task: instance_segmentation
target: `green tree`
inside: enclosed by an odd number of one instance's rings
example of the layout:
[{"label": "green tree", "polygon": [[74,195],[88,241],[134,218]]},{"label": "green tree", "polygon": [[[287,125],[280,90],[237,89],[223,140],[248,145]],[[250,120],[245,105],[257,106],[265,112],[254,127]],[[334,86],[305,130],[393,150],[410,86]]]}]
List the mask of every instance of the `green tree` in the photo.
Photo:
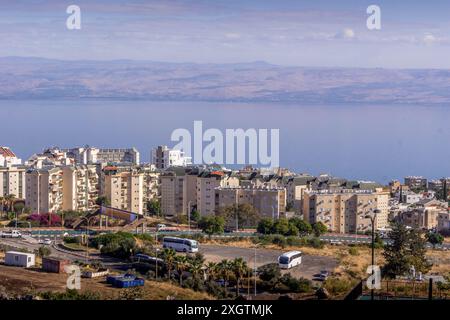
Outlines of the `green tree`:
[{"label": "green tree", "polygon": [[229,260],[223,259],[217,264],[217,268],[218,274],[224,281],[224,285],[226,291],[227,288],[227,285],[229,282],[230,277],[233,273],[232,266]]},{"label": "green tree", "polygon": [[105,196],[99,196],[96,200],[96,205],[101,206],[110,206],[110,200]]},{"label": "green tree", "polygon": [[383,255],[386,262],[383,269],[384,274],[389,278],[393,278],[407,274],[413,265],[417,272],[421,272],[425,273],[429,270],[431,266],[427,261],[425,255],[426,251],[425,246],[426,242],[422,237],[419,231],[415,230],[408,230],[403,224],[395,223],[388,235],[390,240],[384,247]]},{"label": "green tree", "polygon": [[193,209],[191,213],[191,219],[196,222],[198,222],[200,219],[200,213],[195,209]]},{"label": "green tree", "polygon": [[162,253],[162,256],[165,263],[167,267],[168,273],[168,277],[170,281],[171,278],[171,270],[173,269],[174,261],[175,263],[176,252],[171,248],[165,248]]},{"label": "green tree", "polygon": [[288,232],[284,235],[289,236],[299,236],[299,231],[297,227],[293,224],[289,223],[288,226]]},{"label": "green tree", "polygon": [[231,263],[232,270],[233,270],[236,280],[236,296],[240,295],[239,294],[239,287],[241,280],[248,272],[248,267],[246,262],[240,257],[239,258],[235,258]]},{"label": "green tree", "polygon": [[312,233],[313,230],[311,224],[306,221],[299,218],[291,218],[288,222],[296,226],[299,231],[300,236],[306,236]]},{"label": "green tree", "polygon": [[273,223],[272,219],[268,218],[264,218],[260,220],[257,227],[257,232],[263,234],[270,234],[273,227]]},{"label": "green tree", "polygon": [[152,215],[159,216],[161,211],[160,202],[160,201],[156,199],[151,199],[153,200],[148,201],[146,205],[147,206],[147,210],[151,216]]},{"label": "green tree", "polygon": [[182,286],[183,273],[188,269],[189,269],[190,265],[188,260],[186,256],[182,255],[177,255],[179,256],[175,256],[175,265],[179,278],[180,286]]},{"label": "green tree", "polygon": [[272,230],[272,233],[277,234],[286,235],[289,231],[289,224],[288,220],[284,218],[280,218],[274,222]]},{"label": "green tree", "polygon": [[251,227],[256,226],[259,220],[259,216],[256,210],[252,205],[248,204],[241,204],[237,205],[233,205],[225,207],[221,207],[218,212],[218,215],[224,217],[226,222],[235,224],[236,218],[237,216],[239,226],[244,227]]},{"label": "green tree", "polygon": [[198,223],[198,227],[205,233],[210,237],[214,234],[219,234],[224,232],[224,228],[225,222],[223,217],[219,216],[205,216],[200,219]]},{"label": "green tree", "polygon": [[422,232],[418,230],[414,229],[409,231],[409,264],[415,268],[416,272],[420,272],[424,274],[428,272],[431,269],[432,265],[426,258],[426,239],[422,236]]},{"label": "green tree", "polygon": [[320,237],[320,236],[328,231],[328,229],[325,224],[324,224],[321,222],[317,222],[312,225],[312,227],[313,231],[316,237]]},{"label": "green tree", "polygon": [[431,231],[427,233],[426,236],[427,241],[433,245],[433,247],[434,249],[437,244],[441,245],[443,243],[444,239],[444,237],[440,234],[436,232],[431,232]]}]

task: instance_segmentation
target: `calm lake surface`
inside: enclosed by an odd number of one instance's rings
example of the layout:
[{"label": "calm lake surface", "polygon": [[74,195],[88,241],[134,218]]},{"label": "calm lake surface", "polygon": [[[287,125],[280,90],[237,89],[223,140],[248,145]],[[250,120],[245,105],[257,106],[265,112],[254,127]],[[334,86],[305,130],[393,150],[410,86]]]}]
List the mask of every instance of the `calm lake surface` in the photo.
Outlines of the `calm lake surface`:
[{"label": "calm lake surface", "polygon": [[0,101],[0,116],[1,122],[0,145],[10,146],[23,160],[49,146],[70,147],[88,145],[103,147],[136,147],[141,153],[141,161],[149,162],[151,147],[162,144],[174,146],[169,137],[174,129],[185,128],[192,131],[194,120],[203,120],[203,130],[210,128],[226,129],[247,128],[280,128],[280,165],[297,171],[314,174],[327,173],[351,179],[372,180],[383,182],[409,175],[422,175],[432,178],[450,176],[450,106],[425,106],[347,105],[309,106],[289,104],[258,104],[236,103],[124,101],[89,100],[49,100],[7,101]]}]

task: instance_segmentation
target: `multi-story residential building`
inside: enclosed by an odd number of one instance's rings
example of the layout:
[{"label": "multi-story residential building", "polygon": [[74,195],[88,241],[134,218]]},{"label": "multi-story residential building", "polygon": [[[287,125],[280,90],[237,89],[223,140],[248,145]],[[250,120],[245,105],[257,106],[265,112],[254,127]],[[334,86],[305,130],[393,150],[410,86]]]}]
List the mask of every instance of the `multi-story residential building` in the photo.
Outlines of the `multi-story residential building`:
[{"label": "multi-story residential building", "polygon": [[197,206],[197,210],[202,216],[215,214],[215,209],[216,203],[215,199],[216,195],[215,190],[218,187],[235,187],[239,186],[239,178],[231,173],[222,171],[204,171],[198,175],[197,180],[197,200],[196,202]]},{"label": "multi-story residential building", "polygon": [[401,197],[401,202],[407,204],[413,204],[419,202],[424,199],[424,196],[422,194],[418,194],[413,192],[408,191],[410,192],[402,192],[402,194],[398,196]]},{"label": "multi-story residential building", "polygon": [[116,164],[123,163],[127,163],[137,165],[140,163],[140,155],[139,151],[135,148],[118,149],[116,148],[99,148],[87,146],[77,148],[63,149],[67,156],[75,160],[75,163],[80,164],[112,163]]},{"label": "multi-story residential building", "polygon": [[0,146],[0,167],[4,167],[21,165],[22,164],[22,160],[18,158],[10,148],[2,146]]},{"label": "multi-story residential building", "polygon": [[261,217],[270,217],[276,219],[285,214],[286,210],[286,189],[279,187],[274,188],[266,187],[252,187],[230,186],[215,187],[215,204],[216,210],[221,207],[225,207],[243,204],[249,204],[253,206]]},{"label": "multi-story residential building", "polygon": [[13,166],[1,167],[0,165],[0,197],[4,197],[9,195],[13,195],[19,199],[24,199],[26,195],[26,178],[25,173],[27,168],[23,166]]},{"label": "multi-story residential building", "polygon": [[415,190],[419,189],[423,190],[427,189],[428,185],[428,183],[427,179],[421,176],[409,176],[404,178],[404,184],[408,186],[410,189]]},{"label": "multi-story residential building", "polygon": [[159,146],[151,151],[151,163],[155,165],[159,169],[166,169],[172,167],[183,166],[187,166],[192,164],[191,157],[185,156],[183,151],[179,150],[171,149],[166,146]]},{"label": "multi-story residential building", "polygon": [[79,166],[70,166],[62,167],[63,191],[63,201],[62,208],[63,210],[86,211],[91,211],[97,209],[96,201],[99,195],[99,175],[97,166],[93,165],[81,165]]},{"label": "multi-story residential building", "polygon": [[119,170],[119,168],[114,166],[108,166],[103,169],[101,177],[100,191],[101,195],[105,196],[109,199],[111,207],[132,212],[138,214],[143,214],[144,210],[144,193],[143,195],[144,187],[144,174],[134,169],[123,170]]},{"label": "multi-story residential building", "polygon": [[368,215],[376,210],[380,210],[376,218],[376,228],[382,228],[387,227],[389,211],[389,193],[383,191],[343,189],[344,190],[325,190],[307,191],[304,193],[303,208],[303,216],[305,220],[311,223],[323,222],[331,232],[346,233],[365,232],[370,230],[371,223]]},{"label": "multi-story residential building", "polygon": [[165,173],[160,176],[161,190],[161,213],[165,216],[174,216],[182,214],[187,214],[187,210],[184,199],[185,199],[186,189],[185,185],[186,181],[186,175],[184,170],[180,171],[178,170]]},{"label": "multi-story residential building", "polygon": [[50,168],[34,169],[29,169],[26,173],[26,200],[25,205],[30,208],[33,212],[40,213],[46,213],[50,212],[54,213],[63,209],[63,173],[60,167],[48,167]]},{"label": "multi-story residential building", "polygon": [[33,168],[40,169],[46,167],[59,166],[74,165],[74,159],[68,157],[65,152],[56,147],[55,147],[45,149],[42,153],[34,154],[26,161],[25,165]]},{"label": "multi-story residential building", "polygon": [[450,234],[450,214],[449,210],[444,210],[440,212],[438,216],[437,231],[443,233],[448,234],[446,235]]},{"label": "multi-story residential building", "polygon": [[286,190],[286,199],[287,205],[291,211],[296,211],[294,212],[301,215],[302,208],[303,196],[304,192],[310,189],[309,181],[313,181],[313,177],[306,175],[300,175],[293,177],[288,177],[287,179],[283,179],[283,183],[282,185]]},{"label": "multi-story residential building", "polygon": [[399,221],[407,226],[414,228],[425,229],[430,230],[438,227],[438,222],[440,214],[448,211],[447,204],[443,202],[436,200],[429,200],[428,199],[417,202],[414,207],[402,212],[398,216],[398,221]]},{"label": "multi-story residential building", "polygon": [[146,205],[148,201],[155,200],[159,200],[161,197],[160,184],[160,180],[161,172],[157,171],[156,172],[152,166],[148,167],[149,166],[143,167],[139,170],[143,175],[143,193],[144,211],[146,211]]}]

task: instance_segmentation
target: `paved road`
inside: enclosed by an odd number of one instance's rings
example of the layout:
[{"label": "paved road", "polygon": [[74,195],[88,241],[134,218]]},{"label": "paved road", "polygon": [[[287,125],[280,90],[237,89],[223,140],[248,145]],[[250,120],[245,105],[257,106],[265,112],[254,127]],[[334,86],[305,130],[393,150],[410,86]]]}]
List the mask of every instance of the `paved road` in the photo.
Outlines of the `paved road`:
[{"label": "paved road", "polygon": [[[223,259],[233,259],[237,257],[242,257],[247,262],[250,267],[253,267],[255,263],[255,250],[252,248],[245,248],[216,245],[210,245],[202,244],[200,247],[200,252],[203,253],[207,261],[218,262]],[[330,257],[307,255],[305,254],[302,259],[302,264],[287,271],[282,272],[287,272],[296,277],[304,277],[308,279],[313,279],[314,275],[318,273],[322,270],[332,271],[338,264],[336,259]],[[268,249],[256,249],[256,266],[258,267],[265,264],[272,263],[276,263],[278,256],[284,252],[280,250]]]}]

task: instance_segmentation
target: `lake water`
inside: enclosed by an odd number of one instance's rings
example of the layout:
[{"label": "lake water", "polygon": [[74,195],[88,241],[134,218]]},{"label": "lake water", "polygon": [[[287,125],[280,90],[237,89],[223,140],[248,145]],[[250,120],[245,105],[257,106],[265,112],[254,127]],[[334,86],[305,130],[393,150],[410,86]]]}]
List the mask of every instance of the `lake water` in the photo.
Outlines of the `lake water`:
[{"label": "lake water", "polygon": [[259,104],[237,103],[121,101],[91,100],[71,100],[7,101],[0,101],[0,116],[1,122],[0,145],[10,146],[23,160],[49,146],[70,147],[88,145],[103,147],[124,147],[135,146],[141,153],[141,161],[148,162],[151,148],[159,144],[174,145],[170,140],[171,132],[178,127],[193,130],[193,120],[202,120],[204,128],[232,129],[239,128],[280,128],[280,165],[301,172],[307,172],[312,174],[327,173],[351,179],[372,180],[383,182],[409,175],[422,175],[432,178],[450,176],[450,107],[430,106],[411,106],[347,105],[309,106],[289,104]]}]

